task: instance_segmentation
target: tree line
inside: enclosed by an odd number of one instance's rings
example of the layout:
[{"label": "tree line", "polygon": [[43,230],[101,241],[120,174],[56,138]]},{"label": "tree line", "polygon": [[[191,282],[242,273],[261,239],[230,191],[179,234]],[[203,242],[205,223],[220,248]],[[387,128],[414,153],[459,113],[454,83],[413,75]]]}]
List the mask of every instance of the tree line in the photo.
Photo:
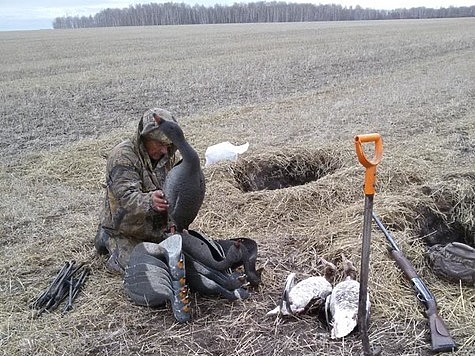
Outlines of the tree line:
[{"label": "tree line", "polygon": [[206,7],[202,5],[191,6],[183,3],[167,3],[159,4],[155,3],[131,5],[127,8],[119,9],[105,9],[94,15],[77,17],[57,17],[53,22],[53,29],[68,29],[98,27],[136,26],[164,25],[203,24],[282,22],[338,21],[363,20],[444,18],[453,17],[475,17],[475,6],[465,7],[453,7],[436,9],[421,7],[407,9],[379,10],[364,8],[359,6],[349,7],[333,4],[322,5],[289,3],[283,2],[255,2],[253,3],[236,3],[230,6],[218,5]]}]

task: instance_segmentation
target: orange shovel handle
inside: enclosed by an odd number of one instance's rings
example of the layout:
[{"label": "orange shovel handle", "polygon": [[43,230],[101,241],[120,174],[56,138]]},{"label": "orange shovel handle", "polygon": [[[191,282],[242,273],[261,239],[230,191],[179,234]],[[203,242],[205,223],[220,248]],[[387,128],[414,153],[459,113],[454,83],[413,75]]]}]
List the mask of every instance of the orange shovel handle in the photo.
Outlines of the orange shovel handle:
[{"label": "orange shovel handle", "polygon": [[[381,136],[377,133],[368,134],[360,135],[355,136],[355,147],[359,162],[366,168],[365,177],[364,191],[366,195],[374,195],[375,191],[376,167],[380,162],[382,158],[383,152],[383,145]],[[374,142],[375,146],[374,151],[374,156],[372,160],[369,160],[366,156],[363,150],[362,143],[366,143],[369,142]]]}]

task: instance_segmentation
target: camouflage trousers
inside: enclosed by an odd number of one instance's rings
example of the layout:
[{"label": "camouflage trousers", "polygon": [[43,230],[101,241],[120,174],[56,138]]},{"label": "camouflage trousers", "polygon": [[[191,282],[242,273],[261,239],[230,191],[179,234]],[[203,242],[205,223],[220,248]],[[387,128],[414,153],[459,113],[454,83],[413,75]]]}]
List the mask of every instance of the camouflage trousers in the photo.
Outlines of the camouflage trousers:
[{"label": "camouflage trousers", "polygon": [[[112,272],[123,274],[130,258],[132,252],[136,246],[144,241],[136,239],[118,236],[113,234],[99,224],[95,239],[95,247],[99,254],[104,255],[109,255],[106,265],[108,269]],[[167,237],[165,233],[162,240],[158,241],[152,241],[155,243],[159,243]]]}]

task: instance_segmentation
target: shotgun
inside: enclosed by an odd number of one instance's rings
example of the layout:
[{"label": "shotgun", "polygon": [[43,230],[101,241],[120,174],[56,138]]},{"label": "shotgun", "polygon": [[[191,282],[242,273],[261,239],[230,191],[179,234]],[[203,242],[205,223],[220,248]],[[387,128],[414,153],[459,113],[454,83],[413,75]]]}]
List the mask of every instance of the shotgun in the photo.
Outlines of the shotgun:
[{"label": "shotgun", "polygon": [[456,347],[454,340],[451,337],[442,318],[438,315],[436,302],[435,298],[423,281],[418,275],[416,271],[408,259],[404,255],[389,232],[373,211],[372,217],[382,232],[383,232],[391,246],[390,252],[396,263],[408,279],[412,282],[418,298],[425,306],[425,314],[429,321],[430,332],[431,336],[432,351],[437,352],[447,352],[454,351]]}]

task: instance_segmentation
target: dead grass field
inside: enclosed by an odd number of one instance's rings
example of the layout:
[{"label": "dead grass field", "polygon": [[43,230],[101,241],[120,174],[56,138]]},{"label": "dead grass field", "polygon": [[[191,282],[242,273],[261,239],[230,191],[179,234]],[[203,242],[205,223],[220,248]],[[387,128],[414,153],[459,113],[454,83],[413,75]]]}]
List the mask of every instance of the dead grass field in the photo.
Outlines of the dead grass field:
[{"label": "dead grass field", "polygon": [[[357,332],[340,341],[329,340],[329,330],[312,314],[282,321],[264,316],[277,302],[287,274],[292,270],[301,278],[320,273],[315,255],[337,260],[342,251],[359,267],[364,203],[363,186],[364,172],[354,153],[353,136],[378,131],[384,140],[384,157],[379,167],[374,207],[438,300],[439,310],[459,347],[455,355],[475,354],[475,288],[442,281],[432,274],[424,260],[423,228],[430,216],[449,226],[460,224],[472,245],[475,238],[475,26],[473,19],[442,19],[438,20],[158,27],[12,32],[0,32],[1,199],[0,204],[0,353],[13,355],[357,355],[362,349]],[[94,253],[93,242],[101,202],[105,155],[116,144],[133,133],[142,111],[152,106],[163,106],[175,112],[190,142],[203,158],[206,146],[228,140],[238,144],[250,141],[250,149],[238,163],[222,163],[205,169],[208,195],[193,227],[217,238],[245,236],[257,240],[259,247],[258,266],[264,267],[262,284],[247,301],[233,302],[193,295],[192,321],[185,325],[176,324],[169,308],[155,310],[131,305],[123,292],[120,278],[107,273],[102,259]],[[430,355],[427,321],[409,283],[402,276],[387,253],[383,235],[373,227],[369,284],[372,313],[370,343],[382,347],[383,355]],[[60,309],[34,320],[28,304],[49,284],[65,260],[85,261],[93,270],[72,310],[62,315]],[[310,175],[321,163],[322,173],[308,183],[279,189],[242,192],[243,179]]]}]

